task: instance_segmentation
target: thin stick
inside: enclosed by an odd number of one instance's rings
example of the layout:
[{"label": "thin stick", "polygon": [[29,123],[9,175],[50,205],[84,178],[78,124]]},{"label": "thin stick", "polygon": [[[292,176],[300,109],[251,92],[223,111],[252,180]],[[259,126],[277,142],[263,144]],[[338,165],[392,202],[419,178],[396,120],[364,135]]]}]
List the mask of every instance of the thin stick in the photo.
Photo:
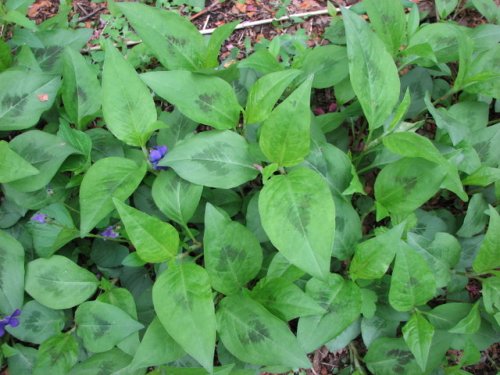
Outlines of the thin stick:
[{"label": "thin stick", "polygon": [[[293,14],[277,18],[271,18],[260,20],[243,22],[237,25],[235,29],[237,30],[241,29],[248,28],[271,23],[290,20],[294,18],[301,18],[317,16],[326,15],[330,12],[326,9],[322,9],[315,11]],[[91,51],[102,50],[101,46],[94,46],[82,50],[83,53],[87,53]],[[201,35],[210,35],[217,29],[215,28],[200,30]],[[125,43],[127,47],[135,46],[136,45],[142,43],[142,39],[138,41],[128,41]],[[340,12],[340,8],[333,8],[338,12]],[[344,7],[349,9],[349,6]]]},{"label": "thin stick", "polygon": [[78,23],[82,22],[90,18],[101,11],[107,8],[105,7],[100,7],[102,8],[98,8],[93,11],[92,12],[81,17],[77,20]]}]

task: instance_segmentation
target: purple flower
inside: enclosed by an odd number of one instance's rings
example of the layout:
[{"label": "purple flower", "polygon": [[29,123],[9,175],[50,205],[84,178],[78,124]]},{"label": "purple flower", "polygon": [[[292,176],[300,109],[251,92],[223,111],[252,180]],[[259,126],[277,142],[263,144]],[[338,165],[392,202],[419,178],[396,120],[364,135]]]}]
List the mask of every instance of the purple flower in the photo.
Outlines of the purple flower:
[{"label": "purple flower", "polygon": [[47,215],[42,213],[36,213],[31,217],[31,221],[37,222],[42,224],[47,222]]},{"label": "purple flower", "polygon": [[159,145],[161,146],[154,146],[149,152],[149,160],[151,163],[153,167],[153,169],[157,170],[166,169],[165,167],[160,167],[158,166],[158,162],[165,156],[168,151],[168,150],[167,146],[163,145]]},{"label": "purple flower", "polygon": [[102,233],[101,231],[101,236],[108,238],[116,238],[120,235],[118,233],[114,231],[114,226],[108,226]]},{"label": "purple flower", "polygon": [[19,325],[19,321],[17,318],[21,313],[21,309],[16,309],[11,315],[7,316],[0,320],[0,337],[2,337],[5,333],[5,328],[10,325],[12,327],[16,327]]}]

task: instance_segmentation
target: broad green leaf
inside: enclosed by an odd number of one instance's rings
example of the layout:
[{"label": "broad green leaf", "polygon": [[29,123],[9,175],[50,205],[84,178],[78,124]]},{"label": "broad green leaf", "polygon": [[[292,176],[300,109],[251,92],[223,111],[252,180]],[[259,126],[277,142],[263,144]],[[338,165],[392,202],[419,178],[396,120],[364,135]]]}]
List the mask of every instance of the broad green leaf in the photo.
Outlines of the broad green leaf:
[{"label": "broad green leaf", "polygon": [[483,231],[488,222],[488,218],[485,213],[488,209],[488,203],[482,194],[478,193],[473,195],[468,205],[467,212],[462,225],[457,233],[458,236],[465,237],[469,238]]},{"label": "broad green leaf", "polygon": [[487,232],[484,238],[480,248],[473,262],[473,268],[475,272],[480,273],[488,273],[486,272],[500,267],[500,214],[490,205],[489,210],[490,219]]},{"label": "broad green leaf", "polygon": [[286,323],[276,317],[257,302],[242,294],[225,297],[220,303],[217,313],[218,330],[222,342],[229,352],[242,361],[258,365],[279,365],[294,369],[299,368],[309,368],[311,365],[304,351],[299,345]]},{"label": "broad green leaf", "polygon": [[479,310],[479,302],[476,302],[472,307],[469,313],[462,319],[453,327],[448,331],[452,333],[463,334],[471,334],[476,333],[479,329],[481,325],[481,318]]},{"label": "broad green leaf", "polygon": [[173,259],[177,255],[179,246],[179,234],[173,226],[153,216],[148,215],[138,210],[123,203],[117,199],[113,199],[114,204],[126,229],[128,236],[136,249],[137,253],[141,259],[149,263],[159,263]]},{"label": "broad green leaf", "polygon": [[165,330],[159,319],[156,316],[155,318],[148,327],[146,331],[139,347],[135,355],[131,364],[131,368],[143,368],[153,366],[157,366],[175,361],[185,355],[184,351]]},{"label": "broad green leaf", "polygon": [[16,136],[9,144],[11,149],[41,172],[12,182],[8,185],[22,192],[32,192],[44,188],[52,179],[68,156],[72,154],[79,153],[79,151],[69,145],[62,139],[49,133],[36,130],[32,130]]},{"label": "broad green leaf", "polygon": [[[329,342],[325,345],[330,352],[335,352],[343,349],[349,346],[350,343],[357,338],[360,334],[360,321],[359,319],[354,322],[348,327],[340,334],[334,339]],[[360,375],[362,374],[357,374]]]},{"label": "broad green leaf", "polygon": [[[239,21],[234,21],[217,27],[211,35],[206,49],[204,60],[204,66],[208,68],[215,68],[219,66],[219,59],[220,49],[225,40],[229,38],[237,25],[239,24]],[[203,5],[204,1],[202,0]]]},{"label": "broad green leaf", "polygon": [[301,270],[295,266],[290,263],[280,252],[275,254],[270,263],[267,270],[267,276],[269,279],[274,278],[278,278],[292,282],[293,282],[303,277],[305,273]]},{"label": "broad green leaf", "polygon": [[500,62],[498,58],[500,51],[499,45],[496,45],[475,55],[473,60],[468,62],[462,86],[466,92],[471,93],[482,94],[493,97],[497,99],[500,98],[500,74],[498,74]]},{"label": "broad green leaf", "polygon": [[49,257],[62,247],[72,240],[77,237],[79,232],[75,226],[71,215],[67,208],[61,203],[54,203],[40,210],[40,213],[47,215],[47,222],[41,223],[31,221],[27,226],[33,238],[33,246],[37,254],[41,257]]},{"label": "broad green leaf", "polygon": [[435,277],[423,257],[410,247],[403,243],[397,249],[396,258],[392,274],[391,283],[389,293],[389,301],[392,307],[398,311],[408,311],[417,306],[423,305],[435,295],[436,289]]},{"label": "broad green leaf", "polygon": [[184,116],[178,109],[174,109],[173,112],[162,112],[159,116],[160,121],[166,123],[167,127],[159,130],[156,139],[158,145],[166,145],[169,149],[173,149],[176,144],[189,136],[193,135],[198,125],[197,123]]},{"label": "broad green leaf", "polygon": [[21,243],[5,231],[0,230],[0,313],[5,316],[13,313],[15,309],[21,308],[23,304],[24,294],[24,284],[25,268],[24,266],[25,252]]},{"label": "broad green leaf", "polygon": [[272,162],[277,163],[281,166],[292,166],[299,163],[306,157],[309,152],[310,142],[310,100],[311,86],[313,77],[311,75],[306,81],[299,86],[296,90],[274,109],[267,119],[263,123],[261,127],[259,142],[260,147],[265,156]]},{"label": "broad green leaf", "polygon": [[205,229],[203,241],[204,247],[204,255],[205,267],[209,275],[212,287],[216,290],[226,295],[234,293],[238,291],[257,275],[261,268],[262,262],[262,250],[258,240],[248,229],[238,222],[232,220],[225,214],[209,203],[207,203],[205,214]]},{"label": "broad green leaf", "polygon": [[339,274],[330,274],[328,278],[324,281],[313,278],[306,285],[306,293],[310,296],[322,307],[327,310],[325,314],[311,316],[301,317],[298,324],[297,333],[298,339],[302,347],[308,352],[312,352],[336,337],[355,321],[359,318],[361,310],[362,303],[360,290],[357,285],[350,281],[346,281]]},{"label": "broad green leaf", "polygon": [[143,375],[144,372],[132,371],[127,368],[133,358],[116,347],[110,350],[102,353],[93,354],[83,361],[74,366],[69,373],[69,375],[94,375],[98,374],[115,375],[120,375],[124,374],[131,375]]},{"label": "broad green leaf", "polygon": [[168,333],[184,350],[201,364],[207,371],[211,372],[213,368],[213,360],[216,336],[216,323],[214,306],[208,273],[201,267],[191,262],[177,265],[171,264],[167,270],[158,277],[153,287],[153,301],[155,310],[160,321]]},{"label": "broad green leaf", "polygon": [[154,102],[148,89],[138,76],[135,70],[112,45],[108,43],[106,49],[106,54],[102,76],[102,109],[105,122],[107,127],[116,138],[131,146],[144,146],[154,131],[160,128]]},{"label": "broad green leaf", "polygon": [[398,321],[388,320],[381,317],[375,314],[372,318],[363,318],[361,322],[361,333],[363,342],[367,348],[370,348],[371,344],[377,339],[381,337],[396,337],[396,333],[398,329],[400,322]]},{"label": "broad green leaf", "polygon": [[352,279],[379,279],[386,273],[396,254],[404,228],[402,224],[383,233],[356,246],[355,252],[349,268],[349,273]]},{"label": "broad green leaf", "polygon": [[128,159],[116,157],[110,157],[101,159],[91,166],[83,178],[80,188],[80,199],[81,221],[80,232],[83,237],[92,230],[96,224],[113,211],[115,207],[112,200],[114,198],[122,201],[128,198],[140,184],[146,172],[146,164],[137,165],[134,161]]},{"label": "broad green leaf", "polygon": [[61,79],[52,75],[30,71],[9,70],[0,74],[0,85],[3,89],[0,92],[0,131],[19,130],[29,128],[37,124],[40,118],[41,114],[51,108],[54,102],[56,95],[61,83]]},{"label": "broad green leaf", "polygon": [[119,308],[109,304],[96,301],[82,303],[77,309],[75,313],[75,322],[77,325],[77,335],[82,338],[83,344],[87,350],[96,353],[101,353],[111,349],[129,335],[143,328],[143,325],[132,318],[125,312]]},{"label": "broad green leaf", "polygon": [[462,180],[464,186],[470,185],[468,186],[473,185],[485,187],[498,181],[500,181],[500,168],[495,168],[489,167],[482,165],[480,168],[470,175]]},{"label": "broad green leaf", "polygon": [[370,129],[375,129],[381,126],[392,112],[399,99],[400,91],[400,83],[397,68],[391,56],[378,36],[371,31],[369,25],[353,12],[347,9],[342,10],[346,32],[350,79],[353,89],[357,96],[369,123]]},{"label": "broad green leaf", "polygon": [[31,300],[22,307],[22,312],[18,319],[20,325],[14,328],[8,326],[6,329],[11,335],[20,340],[36,344],[40,344],[51,337],[61,332],[65,324],[65,316],[63,311],[53,310],[42,305],[35,300]]},{"label": "broad green leaf", "polygon": [[222,79],[215,76],[209,76],[179,70],[173,71],[151,72],[142,74],[141,79],[159,96],[177,107],[182,114],[191,119],[199,123],[211,126],[221,130],[235,128],[238,124],[241,108],[231,85]]},{"label": "broad green leaf", "polygon": [[447,161],[441,154],[431,141],[427,138],[418,134],[409,132],[396,132],[398,133],[393,133],[383,138],[383,143],[386,148],[392,152],[405,157],[422,158],[437,164],[446,164]]},{"label": "broad green leaf", "polygon": [[382,2],[374,0],[365,0],[363,4],[364,5],[370,20],[370,24],[374,29],[378,37],[382,40],[390,54],[394,56],[398,53],[402,44],[404,44],[406,36],[406,19],[404,9],[402,3],[398,0],[387,0]]},{"label": "broad green leaf", "polygon": [[105,303],[113,305],[119,308],[125,312],[130,316],[135,319],[137,319],[137,313],[136,304],[133,296],[129,290],[124,288],[116,287],[111,287],[110,289],[106,288],[107,290],[103,293],[98,296],[96,300]]},{"label": "broad green leaf", "polygon": [[412,353],[407,346],[402,338],[388,338],[384,337],[376,340],[372,343],[364,359],[369,370],[374,374],[381,375],[407,374],[418,375],[423,374],[418,365]]},{"label": "broad green leaf", "polygon": [[253,159],[249,151],[249,145],[243,137],[231,131],[206,131],[198,134],[177,144],[159,163],[159,165],[172,167],[180,177],[192,183],[212,187],[227,189],[233,188],[253,179],[258,175],[258,171],[253,165]]},{"label": "broad green leaf", "polygon": [[491,23],[499,25],[500,20],[500,10],[494,0],[471,0],[475,8]]},{"label": "broad green leaf", "polygon": [[[436,57],[438,62],[442,63],[446,63],[458,60],[459,55],[459,51],[456,25],[449,23],[433,23],[422,26],[411,38],[407,48],[411,48],[417,45],[426,44],[430,46]],[[419,65],[430,66],[435,65],[435,62],[424,62],[423,64],[419,61]]]},{"label": "broad green leaf", "polygon": [[263,76],[252,85],[248,94],[245,113],[245,122],[249,124],[261,122],[268,118],[271,113],[274,106],[282,95],[284,91],[300,73],[300,71],[291,69],[288,70],[270,73]]},{"label": "broad green leaf", "polygon": [[402,331],[404,339],[406,343],[415,357],[416,360],[422,371],[425,371],[435,329],[433,325],[428,322],[420,313],[416,312],[412,316],[408,322],[403,326]]},{"label": "broad green leaf", "polygon": [[91,164],[92,140],[88,134],[72,128],[66,123],[61,121],[57,135],[59,137],[67,142],[72,147],[79,151],[82,155],[75,155],[71,158],[66,160],[62,167],[63,170],[68,170],[74,172],[75,174],[79,174],[87,170]]},{"label": "broad green leaf", "polygon": [[91,272],[79,266],[69,259],[63,256],[55,255],[47,259],[41,258],[29,262],[27,266],[25,291],[32,296],[36,301],[52,309],[65,309],[73,307],[83,302],[93,295],[98,285],[98,280]]},{"label": "broad green leaf", "polygon": [[163,66],[170,70],[180,69],[193,71],[199,69],[203,66],[206,49],[204,39],[194,25],[190,23],[187,19],[174,12],[169,12],[152,7],[137,3],[120,3],[116,6],[123,12],[134,29],[149,48],[158,59]]},{"label": "broad green leaf", "polygon": [[483,301],[485,309],[489,314],[494,314],[495,310],[500,311],[500,276],[493,276],[495,277],[490,277],[482,280],[482,288],[481,293],[483,297]]},{"label": "broad green leaf", "polygon": [[459,321],[463,320],[471,310],[474,305],[467,303],[461,303],[450,302],[443,304],[436,307],[430,311],[426,312],[426,316],[436,329],[441,330],[448,330],[455,326]]},{"label": "broad green leaf", "polygon": [[331,87],[338,84],[349,76],[346,46],[327,45],[325,46],[320,46],[308,51],[300,67],[305,76],[314,75],[312,87],[321,89]]},{"label": "broad green leaf", "polygon": [[[10,373],[18,375],[33,375],[33,367],[36,360],[37,355],[38,351],[31,347],[26,347],[20,344],[15,344],[13,347],[15,354],[7,358],[7,362]],[[4,346],[2,349],[6,348]]]},{"label": "broad green leaf", "polygon": [[10,47],[5,41],[1,40],[0,41],[0,72],[1,72],[9,68],[12,62],[12,55]]},{"label": "broad green leaf", "polygon": [[253,299],[261,304],[268,310],[277,316],[287,321],[303,316],[323,314],[327,311],[319,305],[316,301],[291,281],[281,278],[264,278],[253,288],[250,295]]},{"label": "broad green leaf", "polygon": [[164,214],[170,219],[181,225],[186,225],[194,214],[199,203],[203,189],[201,185],[192,184],[181,178],[172,170],[163,171],[156,177],[152,187],[152,197],[156,205],[160,210]]},{"label": "broad green leaf", "polygon": [[11,150],[7,142],[2,140],[0,143],[0,183],[7,183],[40,173],[40,171],[29,163],[15,152]]},{"label": "broad green leaf", "polygon": [[435,195],[445,177],[445,167],[439,165],[420,158],[403,158],[384,167],[377,177],[375,184],[375,195],[377,202],[387,209],[389,212],[397,214],[409,214],[422,205]]},{"label": "broad green leaf", "polygon": [[458,0],[436,0],[435,2],[437,14],[439,15],[439,18],[444,19],[446,18],[454,11],[458,4]]},{"label": "broad green leaf", "polygon": [[36,361],[33,370],[33,375],[44,375],[49,373],[56,375],[67,375],[72,366],[77,363],[79,349],[77,339],[69,333],[63,333],[53,336],[42,343],[39,348]]},{"label": "broad green leaf", "polygon": [[295,266],[316,277],[324,279],[329,275],[330,263],[335,231],[335,208],[331,193],[324,179],[314,171],[303,168],[292,170],[288,175],[275,176],[269,180],[262,190],[259,197],[259,211],[263,227],[274,246]]},{"label": "broad green leaf", "polygon": [[78,125],[80,129],[93,119],[101,107],[101,88],[95,71],[80,53],[70,48],[66,48],[64,53],[63,72],[63,83],[61,88],[64,107],[72,122]]}]

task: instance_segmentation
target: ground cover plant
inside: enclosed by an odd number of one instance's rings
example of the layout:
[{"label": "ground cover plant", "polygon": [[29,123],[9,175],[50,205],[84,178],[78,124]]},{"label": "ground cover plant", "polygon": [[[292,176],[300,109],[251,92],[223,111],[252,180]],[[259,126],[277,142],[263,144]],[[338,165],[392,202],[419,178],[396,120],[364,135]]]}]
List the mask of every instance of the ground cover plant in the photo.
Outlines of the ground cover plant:
[{"label": "ground cover plant", "polygon": [[65,12],[37,26],[23,16],[30,1],[8,0],[0,9],[6,41],[0,41],[0,308],[1,364],[9,374],[243,374],[300,372],[312,368],[318,348],[348,349],[351,360],[342,373],[372,374],[467,374],[466,367],[489,359],[486,350],[498,340],[500,317],[500,217],[497,206],[500,195],[500,127],[498,119],[500,89],[499,10],[491,0],[475,0],[459,4],[476,8],[489,22],[471,29],[452,21],[459,1],[436,1],[438,22],[427,22],[412,2],[366,0],[335,15],[325,35],[330,44],[313,48],[281,38],[255,46],[255,51],[240,61],[219,61],[220,48],[237,23],[223,25],[207,38],[179,14],[139,3],[113,3],[113,15],[124,19],[143,42],[134,49],[102,39],[103,51],[90,55],[82,50],[93,31],[69,28]]}]

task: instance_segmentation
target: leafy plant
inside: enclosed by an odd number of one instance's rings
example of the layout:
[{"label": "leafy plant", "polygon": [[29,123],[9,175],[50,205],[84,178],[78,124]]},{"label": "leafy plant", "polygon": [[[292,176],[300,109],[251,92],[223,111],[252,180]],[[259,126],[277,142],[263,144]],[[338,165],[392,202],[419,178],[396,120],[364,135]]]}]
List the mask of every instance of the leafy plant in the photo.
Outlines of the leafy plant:
[{"label": "leafy plant", "polygon": [[[500,318],[500,217],[497,206],[500,195],[500,125],[495,119],[500,94],[498,17],[485,14],[491,23],[468,29],[448,20],[458,2],[437,1],[440,23],[422,23],[415,5],[407,13],[399,0],[380,3],[368,0],[334,18],[327,34],[334,44],[311,49],[286,37],[260,46],[255,53],[229,66],[218,63],[219,48],[237,24],[223,25],[206,41],[184,17],[139,3],[114,3],[143,42],[143,52],[155,57],[158,66],[139,66],[108,40],[102,64],[80,52],[91,34],[53,22],[50,27],[34,27],[24,21],[25,2],[8,0],[2,11],[2,21],[16,24],[11,40],[0,43],[0,181],[2,190],[0,213],[0,309],[1,361],[11,374],[124,374],[171,373],[180,374],[285,372],[312,367],[309,354],[326,344],[331,351],[349,345],[353,359],[347,371],[380,374],[463,374],[498,337]],[[483,0],[470,2],[483,14],[493,5]],[[311,112],[311,104],[328,106],[328,111]],[[451,358],[448,349],[461,351],[459,358]],[[368,349],[362,358],[356,351],[357,345]],[[368,14],[370,24],[353,11]]]}]

